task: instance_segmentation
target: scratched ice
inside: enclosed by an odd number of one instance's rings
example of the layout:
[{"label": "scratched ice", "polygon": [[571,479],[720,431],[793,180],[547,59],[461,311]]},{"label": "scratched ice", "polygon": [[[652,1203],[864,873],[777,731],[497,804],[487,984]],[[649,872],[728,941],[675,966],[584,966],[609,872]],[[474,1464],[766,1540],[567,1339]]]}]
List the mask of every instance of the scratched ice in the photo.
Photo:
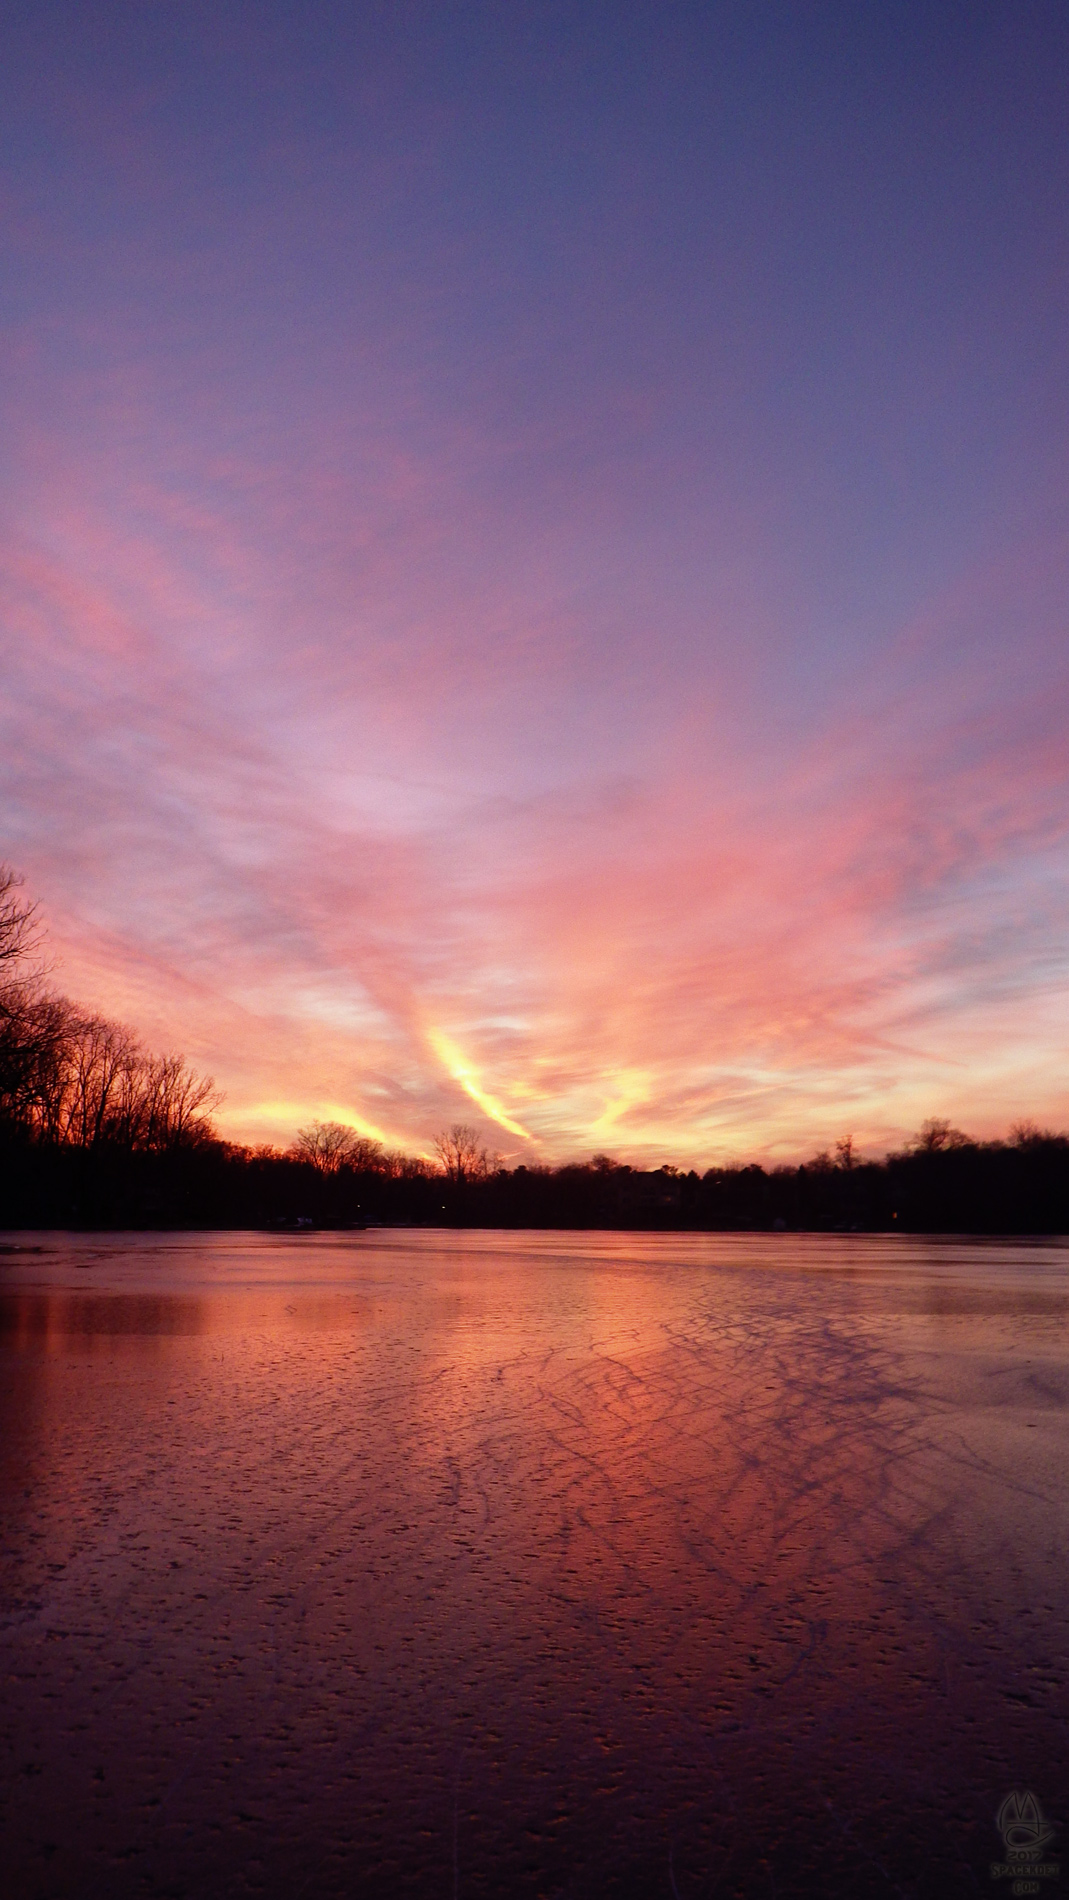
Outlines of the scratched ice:
[{"label": "scratched ice", "polygon": [[16,1896],[515,1896],[946,1895],[989,1892],[997,1807],[1011,1789],[1032,1790],[1056,1822],[1067,1802],[1069,1248],[854,1238],[388,1233],[344,1236],[7,1237],[0,1260],[3,1892]]}]

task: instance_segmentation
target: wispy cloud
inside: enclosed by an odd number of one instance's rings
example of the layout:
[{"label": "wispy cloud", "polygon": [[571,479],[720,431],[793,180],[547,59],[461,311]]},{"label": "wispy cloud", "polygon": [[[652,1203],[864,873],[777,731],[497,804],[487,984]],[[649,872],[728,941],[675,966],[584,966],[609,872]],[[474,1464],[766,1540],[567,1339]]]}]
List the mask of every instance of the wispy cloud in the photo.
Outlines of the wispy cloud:
[{"label": "wispy cloud", "polygon": [[[1019,279],[971,303],[885,155],[902,143],[881,121],[841,191],[841,158],[804,140],[829,118],[815,94],[762,110],[759,47],[717,83],[724,133],[708,132],[708,93],[673,65],[660,106],[644,90],[657,47],[617,77],[631,103],[553,104],[556,66],[518,74],[509,126],[474,74],[464,108],[420,50],[372,34],[352,87],[320,59],[317,11],[285,71],[254,35],[247,56],[266,88],[211,91],[238,55],[224,32],[205,66],[185,42],[114,68],[80,40],[46,85],[39,49],[19,51],[24,95],[54,128],[50,145],[30,123],[3,201],[31,290],[0,335],[7,472],[0,481],[3,850],[25,868],[50,917],[61,981],[216,1072],[231,1134],[288,1140],[298,1119],[326,1113],[423,1149],[441,1125],[471,1116],[541,1156],[611,1148],[637,1158],[795,1153],[845,1130],[879,1144],[938,1111],[987,1131],[1024,1112],[1066,1120],[1067,724],[1065,472],[1054,359],[1017,346],[1050,290],[1048,246],[1006,223]],[[894,205],[874,253],[867,164]],[[997,223],[1003,201],[985,172],[975,189]]]}]

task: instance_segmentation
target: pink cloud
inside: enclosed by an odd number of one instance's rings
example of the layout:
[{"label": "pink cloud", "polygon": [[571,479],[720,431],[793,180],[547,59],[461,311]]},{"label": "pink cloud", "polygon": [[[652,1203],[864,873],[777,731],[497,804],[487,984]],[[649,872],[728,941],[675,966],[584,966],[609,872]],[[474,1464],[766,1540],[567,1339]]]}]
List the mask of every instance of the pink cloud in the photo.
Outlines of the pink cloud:
[{"label": "pink cloud", "polygon": [[[441,1123],[475,1113],[547,1156],[609,1147],[628,1156],[706,1161],[728,1152],[794,1154],[847,1129],[878,1145],[938,1111],[989,1133],[1018,1113],[1065,1120],[1067,1032],[1051,1002],[1064,979],[1067,681],[1058,605],[1065,550],[1055,543],[1008,545],[940,590],[873,659],[814,663],[801,713],[791,701],[800,637],[786,616],[777,646],[769,593],[740,579],[763,563],[762,524],[733,515],[730,578],[700,612],[702,562],[653,617],[659,587],[626,548],[632,520],[597,483],[578,527],[560,501],[492,491],[517,448],[482,423],[396,431],[389,406],[289,417],[274,453],[231,412],[212,365],[185,419],[171,389],[130,367],[69,378],[70,425],[44,427],[32,390],[17,437],[24,476],[0,545],[4,603],[4,777],[10,844],[47,906],[64,983],[212,1070],[228,1094],[222,1125],[237,1136],[286,1138],[311,1113],[352,1114],[397,1141],[422,1147]],[[533,450],[562,451],[550,423]]]}]

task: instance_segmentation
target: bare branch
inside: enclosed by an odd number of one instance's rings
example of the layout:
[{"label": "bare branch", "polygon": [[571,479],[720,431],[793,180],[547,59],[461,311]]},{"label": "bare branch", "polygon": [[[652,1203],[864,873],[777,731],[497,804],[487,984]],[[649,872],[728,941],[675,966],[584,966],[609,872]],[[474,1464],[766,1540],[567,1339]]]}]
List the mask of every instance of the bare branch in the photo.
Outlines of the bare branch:
[{"label": "bare branch", "polygon": [[460,1187],[471,1181],[485,1179],[497,1164],[497,1158],[483,1144],[478,1129],[466,1124],[454,1124],[449,1131],[436,1136],[433,1143],[442,1171],[453,1184]]},{"label": "bare branch", "polygon": [[309,1162],[324,1176],[334,1175],[345,1169],[363,1173],[385,1172],[386,1164],[382,1143],[372,1138],[361,1136],[352,1126],[315,1120],[307,1127],[299,1129],[292,1153]]},{"label": "bare branch", "polygon": [[14,964],[25,958],[36,948],[39,928],[36,904],[23,902],[17,894],[25,881],[9,864],[0,864],[0,964]]}]

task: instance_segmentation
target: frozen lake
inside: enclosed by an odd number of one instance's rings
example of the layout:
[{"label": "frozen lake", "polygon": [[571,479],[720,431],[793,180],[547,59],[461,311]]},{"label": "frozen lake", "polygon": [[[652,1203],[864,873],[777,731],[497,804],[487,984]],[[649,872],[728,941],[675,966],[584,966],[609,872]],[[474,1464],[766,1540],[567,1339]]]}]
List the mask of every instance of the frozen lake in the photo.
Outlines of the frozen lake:
[{"label": "frozen lake", "polygon": [[994,1818],[1009,1791],[1032,1791],[1053,1822],[1068,1820],[1069,1247],[854,1237],[388,1232],[347,1235],[6,1236],[0,1254],[0,1716],[5,1892],[17,1896],[557,1896],[928,1896],[993,1892],[989,1866],[1005,1852]]}]

